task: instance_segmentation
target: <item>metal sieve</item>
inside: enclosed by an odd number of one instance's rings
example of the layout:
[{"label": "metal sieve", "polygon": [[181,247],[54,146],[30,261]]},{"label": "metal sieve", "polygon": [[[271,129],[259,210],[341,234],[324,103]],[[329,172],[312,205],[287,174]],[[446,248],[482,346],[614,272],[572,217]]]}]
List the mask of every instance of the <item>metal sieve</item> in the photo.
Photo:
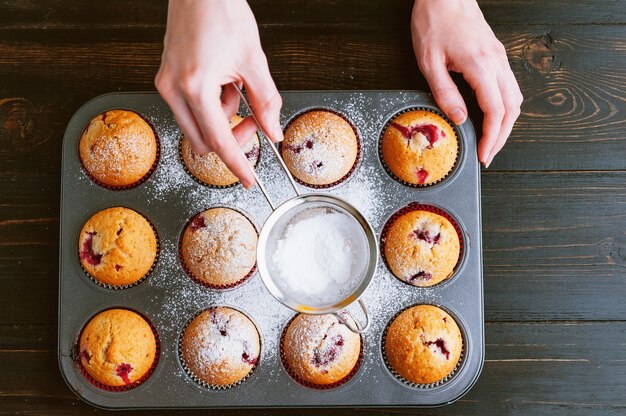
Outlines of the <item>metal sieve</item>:
[{"label": "metal sieve", "polygon": [[[378,259],[377,242],[373,228],[361,213],[353,206],[343,199],[327,194],[315,193],[301,194],[291,174],[276,147],[271,141],[256,117],[247,99],[239,87],[232,83],[286,175],[296,195],[277,207],[268,194],[265,187],[252,167],[250,168],[260,189],[271,208],[272,212],[262,227],[259,236],[257,251],[257,264],[262,281],[272,295],[284,305],[298,312],[308,314],[333,314],[353,332],[362,333],[368,328],[370,323],[367,307],[359,298],[368,287],[374,275]],[[327,293],[323,296],[314,296],[294,290],[280,278],[280,272],[274,263],[273,256],[278,248],[278,241],[283,238],[289,226],[311,217],[333,213],[339,215],[350,230],[350,244],[356,254],[352,259],[351,275],[348,282],[334,293]],[[347,320],[339,312],[357,300],[359,304],[366,321],[361,325],[348,311],[344,311],[352,320]]]}]

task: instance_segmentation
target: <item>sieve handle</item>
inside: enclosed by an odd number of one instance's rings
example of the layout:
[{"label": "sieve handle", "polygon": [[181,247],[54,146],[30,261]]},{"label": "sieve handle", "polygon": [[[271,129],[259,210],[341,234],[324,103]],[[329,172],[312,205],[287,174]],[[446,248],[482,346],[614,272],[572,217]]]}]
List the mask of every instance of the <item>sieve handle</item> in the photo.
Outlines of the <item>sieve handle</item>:
[{"label": "sieve handle", "polygon": [[370,327],[370,322],[368,310],[365,304],[362,300],[357,300],[362,310],[365,317],[365,325],[362,327],[349,311],[345,310],[344,309],[344,313],[348,314],[352,319],[354,323],[354,325],[350,322],[343,318],[339,313],[335,312],[333,314],[339,321],[348,327],[351,331],[355,333],[360,334],[366,331]]},{"label": "sieve handle", "polygon": [[[254,120],[263,137],[264,137],[286,175],[297,196],[300,196],[300,193],[293,177],[284,162],[278,150],[258,120],[254,112],[247,99],[240,88],[234,81],[231,85],[235,88],[253,120]],[[272,208],[274,211],[276,208],[259,178],[253,168],[251,167],[253,173],[256,181],[269,204]]]}]

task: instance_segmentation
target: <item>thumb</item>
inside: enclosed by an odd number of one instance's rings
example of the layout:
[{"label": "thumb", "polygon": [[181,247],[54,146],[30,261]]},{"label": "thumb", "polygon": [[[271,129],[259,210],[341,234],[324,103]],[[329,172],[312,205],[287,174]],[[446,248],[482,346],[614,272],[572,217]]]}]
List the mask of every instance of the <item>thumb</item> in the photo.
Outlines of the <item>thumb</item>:
[{"label": "thumb", "polygon": [[450,119],[457,125],[463,124],[467,118],[467,110],[463,99],[456,85],[452,79],[445,65],[441,64],[428,68],[426,65],[420,66],[433,94],[434,98],[438,105],[446,115]]},{"label": "thumb", "polygon": [[270,135],[270,139],[274,142],[283,141],[283,135],[280,123],[280,112],[282,105],[282,99],[278,91],[270,74],[267,62],[265,55],[261,53],[260,62],[248,66],[253,69],[245,73],[244,80],[250,101],[256,115],[264,130]]}]

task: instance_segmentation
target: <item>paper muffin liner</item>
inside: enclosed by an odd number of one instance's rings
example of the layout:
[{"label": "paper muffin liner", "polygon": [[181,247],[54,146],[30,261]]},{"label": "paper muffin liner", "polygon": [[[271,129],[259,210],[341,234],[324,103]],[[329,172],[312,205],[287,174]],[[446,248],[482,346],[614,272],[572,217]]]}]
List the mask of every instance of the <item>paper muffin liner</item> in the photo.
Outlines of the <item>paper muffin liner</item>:
[{"label": "paper muffin liner", "polygon": [[[89,273],[85,268],[80,258],[80,249],[78,252],[78,260],[81,268],[87,277],[95,284],[105,289],[114,290],[122,290],[134,287],[146,280],[153,272],[158,262],[160,254],[160,241],[159,236],[153,223],[145,216],[133,209],[128,208],[139,214],[148,222],[154,233],[156,240],[156,244],[155,257],[151,266],[147,273],[139,279],[131,283],[123,285],[112,285],[101,281]],[[79,242],[80,240],[80,234],[79,236]]]},{"label": "paper muffin liner", "polygon": [[257,265],[256,261],[248,273],[242,278],[235,282],[224,285],[211,284],[196,277],[192,271],[186,265],[182,252],[183,236],[192,220],[198,215],[209,209],[218,208],[224,208],[233,210],[244,216],[251,224],[255,230],[258,238],[259,229],[255,223],[248,214],[240,210],[240,209],[224,205],[220,205],[207,208],[206,209],[195,214],[188,219],[179,237],[178,250],[179,263],[186,274],[190,278],[195,282],[206,288],[216,290],[226,290],[233,289],[247,282],[257,271]]},{"label": "paper muffin liner", "polygon": [[[239,180],[229,185],[216,185],[207,183],[202,180],[194,175],[189,169],[184,160],[182,150],[183,135],[181,135],[178,145],[178,157],[181,164],[185,172],[197,183],[205,187],[212,189],[228,189],[236,186],[240,184]],[[252,167],[256,170],[262,156],[262,147],[260,138],[259,140],[259,155],[257,159]]]},{"label": "paper muffin liner", "polygon": [[183,339],[186,331],[191,322],[203,312],[216,309],[219,306],[212,306],[197,312],[189,319],[188,319],[179,335],[178,342],[178,346],[177,350],[181,366],[185,373],[197,384],[202,387],[207,389],[221,391],[231,389],[240,385],[247,381],[253,374],[258,367],[261,360],[261,354],[263,346],[262,342],[262,338],[257,325],[247,314],[240,310],[229,306],[224,306],[241,313],[249,319],[253,324],[259,337],[260,346],[258,360],[252,367],[246,376],[236,382],[226,385],[213,385],[197,377],[187,365],[184,358],[183,349]]},{"label": "paper muffin liner", "polygon": [[[160,158],[161,148],[159,136],[152,122],[142,115],[133,110],[129,110],[120,108],[106,110],[99,115],[104,115],[107,111],[118,110],[130,111],[136,114],[144,120],[150,127],[154,135],[156,144],[156,153],[154,162],[146,174],[136,181],[127,185],[112,185],[104,183],[91,174],[84,164],[81,157],[78,157],[82,170],[91,181],[104,188],[116,191],[125,190],[134,188],[140,185],[150,178],[157,166]],[[87,124],[80,136],[85,132],[89,124]],[[89,122],[94,118],[92,117]]]},{"label": "paper muffin liner", "polygon": [[289,365],[285,355],[284,340],[287,330],[298,314],[296,314],[286,324],[281,333],[279,344],[279,353],[282,364],[285,370],[290,377],[299,384],[305,387],[321,391],[334,389],[344,385],[354,378],[354,377],[358,372],[364,359],[364,341],[363,337],[360,333],[360,349],[358,358],[354,366],[350,372],[340,380],[330,384],[316,384],[303,379],[297,375]]},{"label": "paper muffin liner", "polygon": [[[450,281],[457,273],[464,257],[464,247],[465,247],[462,228],[453,216],[446,211],[436,206],[412,202],[401,208],[389,217],[382,229],[379,242],[380,253],[384,263],[389,272],[398,280],[414,288],[432,288]],[[416,211],[418,210],[426,211],[437,214],[447,219],[453,226],[457,234],[459,241],[459,254],[457,262],[450,276],[432,285],[426,286],[421,286],[413,285],[400,278],[394,274],[386,258],[385,251],[385,246],[387,234],[390,228],[397,219],[408,212]]]},{"label": "paper muffin liner", "polygon": [[160,342],[157,330],[151,321],[141,313],[133,309],[121,307],[114,308],[110,308],[100,311],[99,313],[112,309],[124,309],[137,314],[143,318],[149,325],[155,337],[155,358],[149,370],[139,379],[132,383],[122,386],[111,386],[101,383],[91,376],[83,365],[80,355],[80,340],[84,330],[87,325],[97,314],[94,314],[91,318],[86,321],[81,330],[74,348],[74,359],[83,377],[93,385],[103,390],[111,392],[124,392],[135,388],[144,383],[154,372],[158,364],[160,357]]},{"label": "paper muffin liner", "polygon": [[381,349],[383,360],[388,370],[397,380],[410,387],[417,389],[430,389],[442,386],[452,380],[462,366],[464,361],[466,345],[464,328],[458,320],[446,310],[437,305],[433,305],[443,310],[451,316],[460,329],[463,343],[459,359],[455,366],[448,375],[437,381],[432,383],[415,383],[401,376],[393,367],[389,361],[386,350],[386,339],[388,330],[390,326],[401,313],[415,306],[422,305],[420,304],[415,304],[404,308],[395,314],[389,321],[383,330],[381,342]]},{"label": "paper muffin liner", "polygon": [[[324,107],[317,107],[315,108],[311,108],[294,115],[287,124],[284,129],[285,132],[295,120],[301,116],[313,111],[323,111],[331,113],[340,117],[348,123],[354,132],[355,134],[357,146],[357,153],[355,161],[349,171],[342,177],[338,180],[328,184],[320,185],[310,184],[299,179],[292,173],[293,179],[298,183],[303,186],[314,189],[326,189],[333,188],[345,182],[350,179],[359,164],[361,159],[362,145],[360,136],[355,124],[345,115],[335,110]],[[282,146],[283,142],[278,142],[278,150],[282,158]]]},{"label": "paper muffin liner", "polygon": [[[396,112],[392,117],[387,120],[380,133],[378,143],[378,151],[381,164],[388,175],[398,182],[406,186],[416,188],[425,188],[432,187],[450,179],[458,169],[459,165],[459,150],[463,145],[462,140],[459,139],[459,135],[455,126],[444,114],[431,108],[426,107],[414,106]],[[385,134],[391,123],[399,116],[412,111],[425,111],[430,112],[439,116],[451,126],[458,144],[454,163],[448,173],[438,180],[427,184],[416,184],[405,181],[397,176],[388,165],[383,155],[382,145]]]}]

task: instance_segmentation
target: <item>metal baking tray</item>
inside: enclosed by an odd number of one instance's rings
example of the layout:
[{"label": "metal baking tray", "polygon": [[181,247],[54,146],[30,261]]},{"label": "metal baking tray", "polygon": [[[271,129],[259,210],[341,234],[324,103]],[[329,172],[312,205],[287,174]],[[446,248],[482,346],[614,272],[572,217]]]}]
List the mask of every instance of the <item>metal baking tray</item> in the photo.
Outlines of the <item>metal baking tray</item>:
[{"label": "metal baking tray", "polygon": [[[476,153],[476,137],[470,120],[456,129],[460,145],[457,167],[447,178],[432,187],[415,188],[398,183],[382,168],[378,148],[380,134],[387,121],[400,111],[414,107],[437,108],[430,94],[413,91],[285,91],[283,97],[282,122],[285,126],[294,116],[308,109],[325,108],[342,114],[356,127],[362,145],[360,162],[348,181],[329,189],[319,190],[302,187],[303,191],[329,192],[346,199],[359,209],[372,225],[378,238],[387,218],[412,201],[442,208],[454,217],[462,228],[464,248],[462,259],[453,277],[431,288],[412,287],[395,278],[381,260],[371,285],[362,297],[371,311],[372,326],[364,335],[364,359],[355,376],[347,383],[334,389],[318,390],[300,385],[286,373],[278,354],[280,334],[294,313],[272,298],[257,273],[240,287],[219,291],[202,287],[185,275],[178,258],[178,243],[185,224],[195,214],[210,207],[227,206],[243,211],[260,227],[271,211],[259,189],[246,191],[239,185],[224,189],[213,189],[197,183],[184,169],[178,152],[181,133],[168,107],[157,93],[125,93],[104,95],[93,99],[81,107],[69,122],[63,141],[62,162],[59,292],[59,331],[58,358],[61,371],[68,385],[81,399],[94,406],[111,409],[148,408],[203,408],[320,407],[437,406],[455,401],[471,388],[479,376],[484,360],[484,337],[480,185],[480,173]],[[80,331],[93,315],[112,306],[137,310],[151,321],[158,333],[160,348],[158,364],[149,378],[137,387],[123,392],[105,391],[93,385],[82,374],[74,351]],[[178,352],[179,336],[187,321],[200,310],[217,305],[229,306],[246,313],[257,324],[262,340],[260,361],[251,377],[239,386],[225,390],[211,390],[197,384],[182,369]],[[393,376],[383,361],[382,334],[392,318],[404,308],[422,303],[438,305],[456,317],[464,337],[464,356],[460,367],[449,381],[433,388],[417,388],[406,385]],[[83,225],[92,214],[111,206],[126,206],[146,216],[156,229],[160,245],[159,258],[153,271],[145,281],[129,289],[111,290],[96,285],[81,268],[77,252],[77,238]],[[160,142],[160,156],[153,174],[137,187],[126,190],[110,190],[94,183],[82,170],[77,146],[83,129],[94,115],[116,108],[133,110],[151,122]],[[284,201],[292,196],[287,180],[263,142],[257,171],[274,199]]]}]

